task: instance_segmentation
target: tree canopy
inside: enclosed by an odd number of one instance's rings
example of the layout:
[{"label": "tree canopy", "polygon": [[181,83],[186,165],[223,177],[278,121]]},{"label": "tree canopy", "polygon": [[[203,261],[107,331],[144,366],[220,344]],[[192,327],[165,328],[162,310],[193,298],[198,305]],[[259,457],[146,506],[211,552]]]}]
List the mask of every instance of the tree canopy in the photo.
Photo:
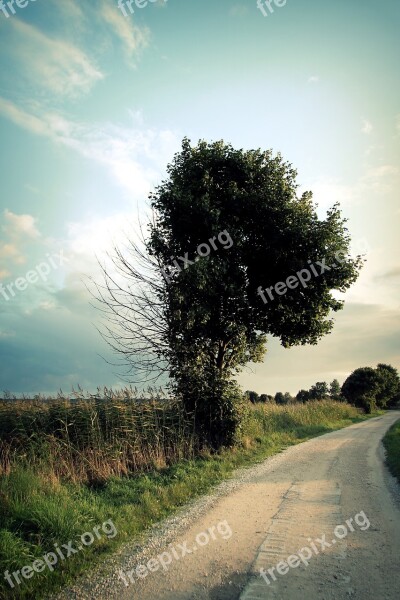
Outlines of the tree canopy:
[{"label": "tree canopy", "polygon": [[400,390],[400,381],[398,373],[396,369],[390,365],[379,363],[376,369],[369,367],[358,368],[350,374],[343,384],[342,389],[342,395],[351,403],[364,409],[369,413],[377,407],[384,408],[393,401],[396,400]]},{"label": "tree canopy", "polygon": [[[280,338],[285,348],[296,344],[315,343],[332,329],[333,322],[329,314],[342,308],[343,302],[333,298],[332,290],[344,291],[356,280],[361,264],[361,258],[349,258],[349,236],[337,204],[328,211],[325,221],[318,219],[310,191],[297,197],[296,170],[279,155],[273,156],[272,151],[250,150],[236,150],[223,142],[209,144],[203,141],[193,148],[185,138],[182,148],[168,168],[168,177],[150,197],[156,215],[148,248],[166,270],[171,263],[171,258],[186,255],[194,257],[198,247],[219,232],[227,231],[233,243],[229,250],[219,248],[182,271],[173,273],[166,291],[171,326],[169,343],[183,362],[201,358],[211,366],[228,375],[248,362],[261,360],[264,353],[266,335],[271,334]],[[298,287],[265,306],[257,293],[259,287],[270,286],[322,259],[331,266],[324,274],[311,280],[306,288]],[[338,253],[343,258],[338,263]]]}]

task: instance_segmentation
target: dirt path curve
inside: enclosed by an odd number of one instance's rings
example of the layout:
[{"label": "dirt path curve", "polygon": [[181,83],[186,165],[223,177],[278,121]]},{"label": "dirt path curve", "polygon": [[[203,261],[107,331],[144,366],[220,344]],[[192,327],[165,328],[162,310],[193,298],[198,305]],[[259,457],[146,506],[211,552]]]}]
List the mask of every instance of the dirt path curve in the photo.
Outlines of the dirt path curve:
[{"label": "dirt path curve", "polygon": [[[116,567],[108,585],[100,582],[90,591],[68,597],[105,599],[117,597],[121,600],[257,600],[261,599],[286,600],[336,600],[352,598],[362,600],[398,600],[400,592],[400,530],[399,489],[384,467],[381,440],[385,432],[400,416],[400,411],[394,411],[384,416],[331,433],[290,448],[247,471],[247,475],[227,494],[216,499],[208,509],[197,515],[178,537],[161,539],[158,549],[146,554],[146,560],[123,560],[121,574]],[[268,570],[302,549],[302,558],[291,558],[291,566],[285,562],[268,574]],[[170,552],[163,560],[172,562],[162,570],[157,557],[162,552]],[[127,573],[132,568],[132,583]],[[259,573],[263,568],[266,580]],[[148,564],[150,557],[157,560]]]}]

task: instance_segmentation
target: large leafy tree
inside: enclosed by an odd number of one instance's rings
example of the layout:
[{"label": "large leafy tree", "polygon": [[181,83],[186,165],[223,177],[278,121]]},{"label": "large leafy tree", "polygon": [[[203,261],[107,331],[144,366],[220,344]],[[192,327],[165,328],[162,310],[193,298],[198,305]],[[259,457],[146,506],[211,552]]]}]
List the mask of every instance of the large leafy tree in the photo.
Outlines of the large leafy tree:
[{"label": "large leafy tree", "polygon": [[396,403],[400,389],[400,379],[397,370],[391,365],[380,363],[375,370],[370,367],[366,367],[357,369],[347,378],[342,387],[342,395],[350,402],[364,409],[369,413],[375,408],[385,408]]},{"label": "large leafy tree", "polygon": [[[158,270],[159,282],[151,279],[150,288],[140,306],[140,314],[135,316],[135,303],[125,299],[123,325],[126,334],[122,344],[129,344],[125,357],[141,360],[137,348],[149,349],[154,342],[156,358],[166,365],[178,395],[188,410],[194,412],[201,431],[217,444],[230,441],[239,421],[234,407],[236,398],[242,397],[232,377],[246,364],[263,360],[267,335],[277,336],[285,347],[301,344],[316,344],[320,338],[332,330],[333,320],[331,314],[341,309],[344,303],[333,295],[334,290],[344,292],[357,278],[363,259],[349,257],[350,237],[337,204],[328,210],[324,220],[318,217],[310,192],[297,195],[296,170],[279,155],[274,156],[271,151],[238,150],[223,142],[208,143],[202,141],[194,147],[184,138],[181,150],[168,167],[168,176],[150,197],[154,216],[147,245],[152,274]],[[317,270],[311,274],[306,285],[298,285],[264,303],[260,293],[304,269],[311,269],[314,264]],[[199,259],[197,249],[223,231],[233,241],[229,247],[216,243],[208,256]],[[180,257],[186,257],[185,268],[171,270],[170,265]],[[157,311],[148,315],[150,326],[146,325],[146,305],[154,306]],[[124,267],[134,279],[138,272],[125,262]],[[154,314],[164,322],[153,331]],[[139,343],[142,328],[146,335],[143,345]],[[113,314],[118,314],[118,299],[113,305]]]},{"label": "large leafy tree", "polygon": [[[221,248],[175,276],[168,290],[171,311],[178,315],[176,332],[182,341],[196,342],[195,354],[201,349],[218,370],[228,372],[251,359],[261,358],[266,334],[277,335],[286,347],[298,344],[315,343],[332,329],[333,322],[328,315],[342,308],[343,303],[332,296],[332,289],[344,291],[356,280],[361,262],[360,258],[353,259],[348,256],[349,236],[337,205],[330,209],[325,220],[319,220],[309,192],[297,197],[296,171],[279,155],[273,156],[271,152],[235,150],[222,142],[210,144],[202,141],[194,148],[185,138],[182,149],[168,169],[169,178],[160,185],[152,197],[152,205],[157,216],[152,232],[150,249],[167,269],[173,256],[194,255],[197,247],[219,232],[228,231],[234,243],[228,251]],[[299,286],[267,304],[263,303],[257,290],[274,284],[322,259],[329,268],[322,275],[312,277],[306,288]],[[338,263],[338,252],[342,258]]]},{"label": "large leafy tree", "polygon": [[[234,243],[229,250],[219,249],[174,276],[167,292],[172,320],[171,345],[177,338],[192,355],[203,354],[211,366],[227,374],[251,360],[262,359],[266,333],[279,337],[285,347],[309,343],[314,344],[332,329],[333,322],[329,315],[341,309],[344,304],[332,296],[332,290],[345,291],[357,279],[361,258],[351,259],[348,254],[350,238],[337,205],[330,209],[325,220],[319,220],[309,192],[297,197],[296,170],[279,155],[273,156],[271,152],[236,150],[222,142],[211,143],[201,142],[194,148],[185,138],[182,149],[168,169],[169,178],[160,185],[152,197],[152,205],[157,216],[152,232],[150,249],[167,269],[173,256],[194,256],[197,247],[219,232],[227,230]],[[329,268],[320,276],[313,276],[306,287],[298,286],[264,305],[257,290],[275,285],[322,259]]]}]

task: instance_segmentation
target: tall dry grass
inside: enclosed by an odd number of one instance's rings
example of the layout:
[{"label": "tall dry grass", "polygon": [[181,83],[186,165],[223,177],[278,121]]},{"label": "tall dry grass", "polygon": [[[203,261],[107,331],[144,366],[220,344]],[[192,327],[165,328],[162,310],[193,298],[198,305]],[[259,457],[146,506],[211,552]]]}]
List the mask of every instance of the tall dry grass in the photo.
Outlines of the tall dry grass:
[{"label": "tall dry grass", "polygon": [[[28,467],[37,473],[45,473],[50,479],[93,484],[106,481],[113,476],[119,477],[162,468],[199,455],[200,446],[194,432],[193,421],[186,416],[181,405],[173,399],[167,397],[162,390],[149,388],[145,398],[131,387],[116,391],[105,388],[97,391],[96,395],[84,394],[80,388],[70,396],[64,396],[61,391],[56,398],[37,397],[32,400],[11,398],[0,400],[0,475],[9,475],[15,467]],[[281,406],[270,404],[247,405],[242,430],[242,445],[249,447],[262,438],[295,431],[297,436],[329,430],[332,424],[358,417],[359,411],[345,403],[328,400]]]},{"label": "tall dry grass", "polygon": [[112,476],[121,476],[167,466],[182,459],[193,457],[197,448],[192,423],[185,415],[180,405],[172,399],[166,397],[161,390],[149,389],[146,399],[140,397],[136,390],[126,388],[118,392],[106,388],[94,396],[86,395],[79,391],[68,397],[59,394],[58,398],[12,399],[0,401],[0,475],[10,473],[16,464],[34,467],[37,472],[46,471],[56,477],[77,482],[95,482],[104,481]]}]

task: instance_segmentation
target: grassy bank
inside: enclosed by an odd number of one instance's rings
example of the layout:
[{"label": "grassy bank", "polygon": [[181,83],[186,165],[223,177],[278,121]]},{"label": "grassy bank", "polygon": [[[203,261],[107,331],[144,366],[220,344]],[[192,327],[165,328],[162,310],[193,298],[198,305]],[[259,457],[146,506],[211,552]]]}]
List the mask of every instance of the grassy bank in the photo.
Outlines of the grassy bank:
[{"label": "grassy bank", "polygon": [[118,533],[110,538],[101,531],[98,539],[67,559],[59,560],[53,571],[29,572],[30,578],[13,588],[1,577],[0,598],[41,598],[68,582],[122,544],[134,538],[157,521],[171,514],[191,499],[208,491],[213,485],[230,476],[234,469],[251,464],[307,439],[345,426],[363,419],[357,410],[346,404],[324,401],[292,406],[260,405],[249,407],[241,442],[236,448],[213,454],[198,448],[190,430],[190,425],[171,405],[154,400],[147,405],[136,406],[119,402],[75,404],[19,405],[13,427],[9,420],[16,413],[10,405],[1,408],[2,445],[0,455],[0,572],[18,570],[54,550],[54,544],[65,544],[111,519]]},{"label": "grassy bank", "polygon": [[383,440],[384,445],[387,452],[386,462],[392,474],[396,477],[400,484],[400,420],[392,426],[386,434]]}]

